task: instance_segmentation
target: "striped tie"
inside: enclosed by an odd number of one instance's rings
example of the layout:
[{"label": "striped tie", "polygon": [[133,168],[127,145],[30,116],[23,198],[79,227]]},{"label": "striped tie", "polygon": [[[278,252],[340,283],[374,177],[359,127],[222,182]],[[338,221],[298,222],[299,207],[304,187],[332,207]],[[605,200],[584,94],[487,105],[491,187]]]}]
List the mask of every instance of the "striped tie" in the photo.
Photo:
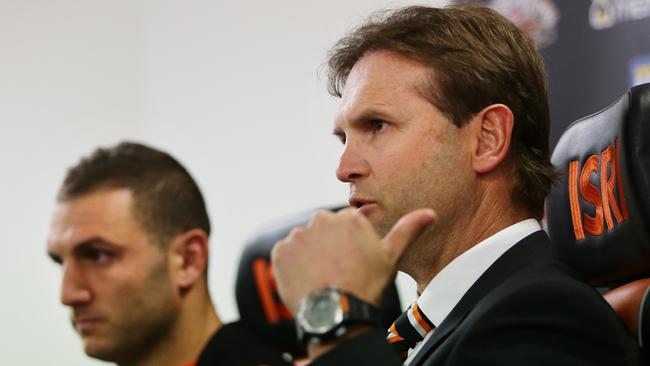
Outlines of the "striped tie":
[{"label": "striped tie", "polygon": [[387,340],[398,352],[404,361],[408,356],[408,350],[414,348],[418,342],[422,341],[429,332],[435,328],[431,322],[419,309],[415,302],[392,324],[387,333]]}]

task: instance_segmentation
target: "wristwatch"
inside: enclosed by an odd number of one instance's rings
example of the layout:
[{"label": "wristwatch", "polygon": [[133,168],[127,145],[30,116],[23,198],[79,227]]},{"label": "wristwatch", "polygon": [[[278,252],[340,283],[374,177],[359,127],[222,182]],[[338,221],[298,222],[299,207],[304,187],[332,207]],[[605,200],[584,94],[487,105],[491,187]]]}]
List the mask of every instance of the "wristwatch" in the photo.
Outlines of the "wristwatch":
[{"label": "wristwatch", "polygon": [[352,324],[366,324],[379,325],[379,310],[374,306],[360,299],[349,293],[330,287],[314,291],[300,302],[296,314],[297,335],[301,344],[305,345],[309,342],[322,343],[344,335]]}]

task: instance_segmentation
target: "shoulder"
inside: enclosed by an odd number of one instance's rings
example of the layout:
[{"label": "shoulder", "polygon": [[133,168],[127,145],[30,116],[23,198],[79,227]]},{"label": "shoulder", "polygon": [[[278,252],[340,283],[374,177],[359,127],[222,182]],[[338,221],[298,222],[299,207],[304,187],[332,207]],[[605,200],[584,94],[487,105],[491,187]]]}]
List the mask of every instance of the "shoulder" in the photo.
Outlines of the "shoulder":
[{"label": "shoulder", "polygon": [[596,289],[570,275],[566,269],[559,263],[543,263],[530,265],[514,273],[493,289],[481,302],[485,305],[499,307],[514,303],[536,307],[543,304],[544,308],[549,307],[553,308],[557,306],[568,311],[574,306],[598,309],[614,316],[613,310],[610,308]]},{"label": "shoulder", "polygon": [[482,293],[479,303],[475,310],[486,311],[515,307],[519,310],[529,313],[538,308],[543,312],[555,309],[562,309],[562,313],[588,308],[611,315],[612,319],[616,317],[611,309],[598,292],[594,288],[579,280],[575,277],[567,266],[557,259],[547,235],[542,230],[523,239],[500,258],[476,283],[477,290]]},{"label": "shoulder", "polygon": [[528,323],[535,322],[547,324],[561,324],[566,327],[571,324],[583,329],[604,330],[620,334],[625,332],[624,326],[612,309],[595,289],[568,274],[560,264],[547,264],[532,265],[515,273],[490,291],[476,306],[469,316],[477,319],[487,316],[497,320],[501,314],[509,319]]},{"label": "shoulder", "polygon": [[561,269],[543,265],[529,267],[516,273],[489,292],[467,315],[455,333],[457,349],[466,351],[455,356],[463,359],[469,364],[472,357],[490,357],[483,350],[493,348],[501,353],[493,355],[506,364],[521,362],[528,364],[562,364],[568,360],[596,365],[634,365],[639,351],[635,341],[612,310],[596,290],[572,277]]},{"label": "shoulder", "polygon": [[281,354],[263,342],[252,332],[240,322],[232,322],[224,325],[218,330],[214,334],[201,353],[197,362],[197,366],[209,365],[213,366],[218,365],[227,365],[231,366],[242,365],[259,365],[288,366],[292,364],[284,360]]}]

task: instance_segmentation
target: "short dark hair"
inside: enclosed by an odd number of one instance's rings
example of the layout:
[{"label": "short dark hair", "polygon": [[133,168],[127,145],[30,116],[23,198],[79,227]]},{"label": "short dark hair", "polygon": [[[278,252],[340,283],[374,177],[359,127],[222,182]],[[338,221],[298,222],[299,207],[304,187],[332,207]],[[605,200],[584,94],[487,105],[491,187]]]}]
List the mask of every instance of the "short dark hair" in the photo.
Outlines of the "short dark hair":
[{"label": "short dark hair", "polygon": [[486,106],[497,103],[505,104],[512,110],[515,118],[510,154],[515,164],[515,171],[518,179],[512,195],[513,202],[522,204],[538,217],[543,215],[544,200],[557,179],[558,173],[550,162],[549,139],[550,122],[545,71],[539,51],[532,40],[512,23],[495,11],[486,7],[474,5],[463,5],[444,8],[414,6],[375,13],[366,22],[337,42],[328,55],[328,89],[332,95],[340,97],[349,73],[358,60],[368,53],[379,50],[391,51],[432,68],[431,77],[423,83],[425,97],[460,128]]},{"label": "short dark hair", "polygon": [[135,217],[161,246],[174,236],[195,228],[203,229],[208,236],[210,232],[210,223],[203,197],[197,185],[185,168],[169,154],[138,143],[130,142],[122,142],[114,146],[97,149],[68,170],[57,197],[60,203],[103,189],[128,189],[133,193],[134,203],[133,207]]}]

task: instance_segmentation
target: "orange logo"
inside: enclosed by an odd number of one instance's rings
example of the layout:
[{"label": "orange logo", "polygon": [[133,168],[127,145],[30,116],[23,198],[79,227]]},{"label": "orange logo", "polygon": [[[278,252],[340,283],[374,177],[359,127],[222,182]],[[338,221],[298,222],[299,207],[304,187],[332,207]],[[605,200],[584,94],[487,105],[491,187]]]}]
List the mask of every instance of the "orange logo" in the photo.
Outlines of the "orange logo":
[{"label": "orange logo", "polygon": [[291,313],[279,299],[277,287],[270,264],[263,258],[256,258],[252,264],[252,269],[259,297],[267,320],[269,324],[274,324],[282,320],[290,320],[294,319]]},{"label": "orange logo", "polygon": [[[581,169],[578,160],[569,162],[569,196],[573,227],[576,240],[585,239],[585,231],[593,236],[602,235],[605,221],[608,231],[614,228],[614,218],[618,224],[627,219],[629,215],[623,189],[620,171],[620,139],[616,138],[615,146],[610,145],[598,155],[591,155],[585,162]],[[587,213],[582,212],[580,204],[580,197],[585,202],[595,208],[595,216],[591,216]],[[590,176],[597,173],[600,167],[600,172],[599,176],[600,186],[595,185],[590,182]],[[618,200],[615,194],[615,190],[618,194]]]}]

